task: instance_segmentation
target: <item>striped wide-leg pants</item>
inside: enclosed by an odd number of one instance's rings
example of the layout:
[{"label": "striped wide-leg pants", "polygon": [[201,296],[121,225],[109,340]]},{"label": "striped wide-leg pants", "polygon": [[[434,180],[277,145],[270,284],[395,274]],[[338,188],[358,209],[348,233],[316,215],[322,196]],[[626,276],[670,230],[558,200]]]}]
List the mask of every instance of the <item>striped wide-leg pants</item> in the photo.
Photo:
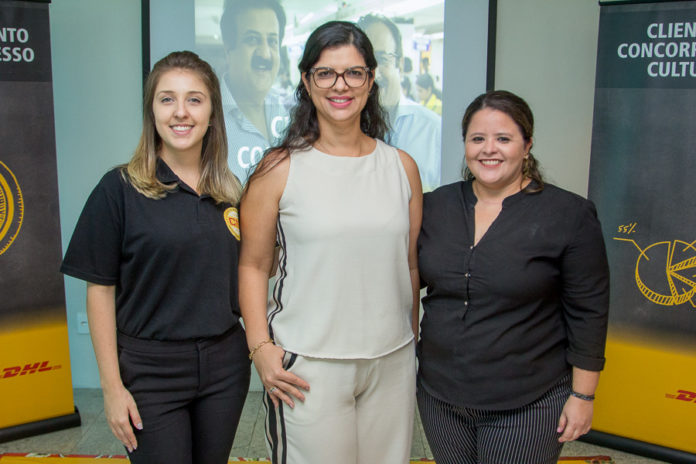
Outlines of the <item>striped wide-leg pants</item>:
[{"label": "striped wide-leg pants", "polygon": [[517,409],[497,411],[474,409],[455,406],[431,396],[419,383],[417,393],[418,405],[424,430],[435,459],[438,464],[555,464],[560,456],[562,445],[558,440],[560,434],[556,432],[560,415],[571,390],[571,377],[569,373],[537,400]]}]

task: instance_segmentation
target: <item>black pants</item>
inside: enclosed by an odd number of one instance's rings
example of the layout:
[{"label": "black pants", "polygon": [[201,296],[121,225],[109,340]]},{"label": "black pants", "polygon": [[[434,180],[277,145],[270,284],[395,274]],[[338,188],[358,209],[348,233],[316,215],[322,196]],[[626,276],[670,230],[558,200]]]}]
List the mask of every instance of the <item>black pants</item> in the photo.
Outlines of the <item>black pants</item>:
[{"label": "black pants", "polygon": [[119,363],[123,383],[133,396],[142,419],[143,431],[134,430],[138,445],[137,450],[129,454],[130,460],[135,464],[226,464],[249,386],[250,365],[244,331],[239,323],[234,328],[219,337],[185,342],[166,342],[138,339],[118,334]]},{"label": "black pants", "polygon": [[571,390],[571,375],[567,374],[541,397],[533,402],[517,409],[497,411],[474,409],[455,406],[432,396],[419,383],[417,391],[418,406],[425,434],[436,462],[442,464],[555,464],[561,452],[562,444],[557,441],[560,435],[556,430],[561,412]]}]

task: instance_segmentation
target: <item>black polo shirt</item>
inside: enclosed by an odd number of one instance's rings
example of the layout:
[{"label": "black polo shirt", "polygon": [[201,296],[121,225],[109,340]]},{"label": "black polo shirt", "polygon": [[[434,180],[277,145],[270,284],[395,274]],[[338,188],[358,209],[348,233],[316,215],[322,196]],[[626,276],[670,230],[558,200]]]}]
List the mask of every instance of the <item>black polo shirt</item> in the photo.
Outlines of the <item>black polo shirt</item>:
[{"label": "black polo shirt", "polygon": [[239,321],[237,270],[239,246],[238,223],[234,224],[237,211],[229,204],[218,204],[208,195],[199,195],[179,179],[160,158],[157,167],[157,178],[165,184],[177,183],[177,187],[161,199],[150,199],[139,193],[124,179],[121,168],[115,168],[104,176],[89,197],[76,226],[61,267],[63,273],[92,283],[116,286],[116,321],[119,332],[135,337],[159,340],[187,340],[220,335]]},{"label": "black polo shirt", "polygon": [[422,228],[418,244],[420,277],[427,286],[419,347],[420,382],[429,393],[451,404],[478,409],[500,410],[520,407],[540,397],[574,366],[594,372],[603,369],[609,298],[609,273],[602,234],[593,204],[581,197],[548,184],[538,193],[517,193],[504,200],[502,210],[478,244],[474,247],[474,207],[477,201],[469,181],[444,186],[425,196]]}]

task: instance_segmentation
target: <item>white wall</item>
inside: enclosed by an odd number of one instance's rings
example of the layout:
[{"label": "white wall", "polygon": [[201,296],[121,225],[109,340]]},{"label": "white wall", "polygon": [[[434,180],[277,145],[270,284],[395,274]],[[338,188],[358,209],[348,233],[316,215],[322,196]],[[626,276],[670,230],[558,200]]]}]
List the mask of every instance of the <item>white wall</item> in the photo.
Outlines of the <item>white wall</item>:
[{"label": "white wall", "polygon": [[[100,178],[108,169],[129,159],[138,139],[141,125],[141,94],[142,82],[141,61],[140,0],[60,0],[50,3],[50,17],[58,175],[63,251],[66,248],[75,224],[87,197]],[[85,283],[66,276],[66,299],[73,387],[99,387],[96,365],[89,335],[77,334],[77,314],[85,311]]]},{"label": "white wall", "polygon": [[447,184],[461,180],[461,174],[463,163],[464,147],[461,132],[461,119],[468,104],[478,95],[485,91],[486,81],[487,42],[488,32],[488,0],[445,0],[445,19],[444,30],[446,39],[444,45],[443,81],[442,86],[444,95],[442,121],[442,173],[441,184]]},{"label": "white wall", "polygon": [[597,0],[498,0],[498,10],[495,88],[509,90],[521,96],[530,104],[535,116],[535,138],[532,152],[539,159],[547,181],[586,197],[588,184],[599,15],[599,6]]}]

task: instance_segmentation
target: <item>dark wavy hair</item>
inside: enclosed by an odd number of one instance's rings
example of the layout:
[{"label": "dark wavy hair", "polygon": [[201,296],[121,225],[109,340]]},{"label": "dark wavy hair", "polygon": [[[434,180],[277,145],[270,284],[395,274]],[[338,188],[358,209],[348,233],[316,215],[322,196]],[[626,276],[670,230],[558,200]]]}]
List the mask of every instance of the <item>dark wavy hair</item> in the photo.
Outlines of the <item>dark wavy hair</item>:
[{"label": "dark wavy hair", "polygon": [[[462,136],[466,140],[466,134],[474,114],[483,109],[488,108],[503,112],[513,120],[520,130],[525,142],[530,143],[533,137],[534,121],[533,113],[525,100],[509,91],[501,90],[493,90],[480,95],[474,99],[465,111],[462,121]],[[538,192],[544,189],[544,181],[537,161],[530,151],[522,166],[522,173],[524,177],[534,180],[536,185],[529,184],[523,191],[527,193]],[[465,180],[474,180],[475,178],[465,163],[462,175]]]},{"label": "dark wavy hair", "polygon": [[[289,124],[279,145],[269,148],[251,176],[247,185],[255,178],[265,173],[290,155],[291,151],[307,149],[318,140],[320,133],[316,109],[304,84],[301,80],[295,90],[296,103],[291,112]],[[317,62],[324,49],[349,45],[353,45],[363,57],[372,77],[377,64],[372,45],[365,33],[353,23],[344,21],[330,21],[320,26],[312,32],[307,41],[302,58],[298,65],[299,71],[306,79],[311,79],[310,71]],[[372,138],[383,140],[388,128],[387,115],[379,103],[379,86],[374,81],[366,103],[360,115],[360,130]]]}]

